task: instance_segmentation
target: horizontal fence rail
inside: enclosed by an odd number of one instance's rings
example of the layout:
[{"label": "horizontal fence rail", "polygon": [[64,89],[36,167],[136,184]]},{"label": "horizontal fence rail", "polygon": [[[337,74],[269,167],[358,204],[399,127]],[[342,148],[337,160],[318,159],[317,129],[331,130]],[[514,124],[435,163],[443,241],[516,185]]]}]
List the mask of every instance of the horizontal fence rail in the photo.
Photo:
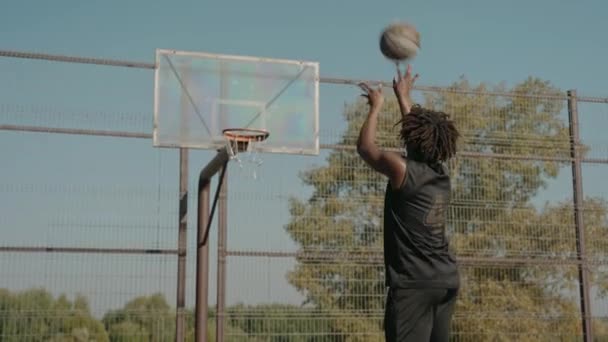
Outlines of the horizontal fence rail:
[{"label": "horizontal fence rail", "polygon": [[[126,67],[144,69],[156,69],[155,63],[137,62],[120,60],[71,56],[20,51],[4,50],[0,50],[0,57],[28,59],[33,59],[50,61],[71,63],[92,64],[106,66],[111,66]],[[517,94],[506,92],[487,92],[465,91],[434,86],[416,86],[412,89],[423,91],[460,93],[465,94],[484,94],[492,96],[520,97],[544,99],[565,100],[569,99],[567,95],[543,94]],[[357,85],[364,82],[374,85],[382,85],[386,87],[391,87],[391,83],[374,80],[359,80],[330,77],[321,77],[319,81],[323,83],[341,85]],[[580,96],[576,99],[581,102],[604,103],[608,103],[608,98],[600,97],[588,97]]]},{"label": "horizontal fence rail", "polygon": [[[79,129],[70,129],[47,127],[8,125],[0,125],[0,130],[45,133],[52,133],[74,135],[107,136],[109,137],[132,138],[152,139],[152,134],[114,131],[93,130]],[[521,160],[551,161],[560,162],[571,162],[574,158],[562,157],[538,156],[507,154],[503,154],[486,152],[457,152],[457,157],[484,158],[500,159]],[[331,150],[344,150],[355,151],[357,146],[348,145],[326,144],[320,144],[320,149]],[[582,163],[599,164],[608,164],[608,158],[581,158]],[[386,151],[400,151],[399,149],[391,148],[385,148]]]},{"label": "horizontal fence rail", "polygon": [[24,247],[10,246],[0,246],[0,252],[8,252],[15,253],[13,252],[30,253],[81,253],[106,254],[177,254],[178,250],[160,249],[136,249],[128,248],[130,249],[110,248],[87,248],[65,247],[40,247],[36,246],[32,247],[22,246]]}]

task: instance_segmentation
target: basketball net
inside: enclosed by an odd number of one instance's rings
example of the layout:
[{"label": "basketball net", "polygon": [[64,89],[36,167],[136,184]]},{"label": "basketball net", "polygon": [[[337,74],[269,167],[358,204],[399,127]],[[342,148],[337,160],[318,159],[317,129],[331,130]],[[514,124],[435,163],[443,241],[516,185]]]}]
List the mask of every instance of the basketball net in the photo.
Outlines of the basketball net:
[{"label": "basketball net", "polygon": [[247,169],[251,169],[250,177],[256,180],[258,175],[257,171],[263,162],[259,152],[259,147],[270,134],[265,130],[247,129],[231,129],[233,128],[223,130],[224,137],[226,138],[226,146],[228,154],[231,160],[236,160],[240,170],[243,172]]}]

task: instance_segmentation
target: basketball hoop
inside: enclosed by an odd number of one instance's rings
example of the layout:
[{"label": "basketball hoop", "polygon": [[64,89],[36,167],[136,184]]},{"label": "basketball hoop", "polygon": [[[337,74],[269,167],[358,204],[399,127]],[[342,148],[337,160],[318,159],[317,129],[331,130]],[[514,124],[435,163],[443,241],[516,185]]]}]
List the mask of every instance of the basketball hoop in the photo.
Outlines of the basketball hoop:
[{"label": "basketball hoop", "polygon": [[[242,161],[239,157],[238,154],[243,151],[247,152],[247,157],[246,161],[252,164],[256,167],[258,167],[262,164],[262,160],[258,155],[256,148],[258,144],[266,140],[269,136],[269,132],[265,130],[245,128],[227,128],[222,131],[227,141],[227,147],[228,153],[231,159],[236,159],[241,169],[243,169],[243,165]],[[257,175],[255,168],[253,171],[253,178],[256,179]]]},{"label": "basketball hoop", "polygon": [[223,130],[224,135],[228,140],[240,142],[249,142],[254,141],[258,142],[266,140],[269,136],[269,132],[265,130],[244,128],[228,128]]}]

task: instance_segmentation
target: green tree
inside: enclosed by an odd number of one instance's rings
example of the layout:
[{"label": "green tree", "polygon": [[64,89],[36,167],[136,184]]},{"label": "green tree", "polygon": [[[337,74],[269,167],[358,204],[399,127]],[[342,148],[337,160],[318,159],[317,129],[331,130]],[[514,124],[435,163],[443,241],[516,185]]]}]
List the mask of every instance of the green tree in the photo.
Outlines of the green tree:
[{"label": "green tree", "polygon": [[[176,321],[175,309],[171,308],[162,294],[153,294],[149,296],[137,297],[128,302],[120,309],[110,311],[104,315],[103,322],[108,332],[110,342],[136,342],[175,341],[175,319]],[[185,341],[190,342],[194,341],[195,331],[194,311],[189,309],[186,313],[186,324]],[[207,337],[209,341],[215,341],[216,335],[215,310],[210,308],[209,313]],[[249,340],[247,333],[237,327],[227,324],[224,332],[228,336],[240,337]]]},{"label": "green tree", "polygon": [[[576,251],[571,202],[537,208],[530,202],[551,178],[555,178],[562,166],[569,165],[558,159],[569,156],[568,126],[564,116],[565,100],[535,96],[564,94],[547,82],[531,77],[509,90],[503,84],[490,89],[484,84],[473,86],[465,79],[459,80],[445,91],[425,92],[420,102],[427,106],[450,113],[463,135],[459,149],[462,153],[450,167],[454,182],[449,228],[454,247],[461,258],[489,258],[487,264],[479,263],[461,268],[463,283],[455,327],[455,336],[476,340],[520,340],[567,340],[581,332],[576,302],[570,295],[575,292],[576,268],[557,261],[574,258]],[[382,208],[386,180],[366,166],[353,148],[361,125],[367,114],[367,106],[361,100],[346,107],[344,114],[348,126],[339,144],[352,147],[332,150],[328,155],[326,165],[303,172],[300,179],[313,189],[308,199],[291,198],[290,203],[291,222],[285,228],[300,247],[297,267],[289,274],[289,281],[306,295],[307,301],[325,312],[332,323],[332,334],[345,341],[375,340],[381,335],[384,292],[384,278],[382,260]],[[389,99],[379,120],[377,142],[386,148],[399,148],[396,123],[400,116],[394,99]],[[589,238],[595,240],[606,236],[605,204],[591,198],[586,205],[594,208],[595,218],[587,221]],[[554,259],[555,263],[537,266],[521,262],[521,258]],[[496,96],[497,92],[511,91],[519,96]],[[497,258],[514,261],[498,264],[491,262]],[[506,158],[510,155],[536,157],[527,159]],[[498,154],[495,158],[481,157],[484,153]]]},{"label": "green tree", "polygon": [[[229,318],[228,326],[245,334],[246,341],[288,342],[297,342],[320,341],[319,335],[329,331],[330,327],[327,321],[322,317],[318,317],[316,310],[309,308],[304,308],[297,306],[276,304],[246,305],[240,304],[228,308]],[[230,340],[239,340],[234,331],[228,333],[232,336]]]},{"label": "green tree", "polygon": [[110,337],[111,341],[121,341],[125,342],[130,341],[147,341],[150,334],[143,326],[137,323],[128,320],[122,322],[110,325],[108,329],[108,333]]},{"label": "green tree", "polygon": [[121,309],[108,312],[104,315],[103,322],[110,335],[110,341],[146,341],[153,342],[168,341],[173,339],[175,334],[175,311],[171,308],[162,294],[155,294],[148,296],[144,296],[138,297],[130,301]]},{"label": "green tree", "polygon": [[87,300],[83,296],[79,296],[72,302],[62,295],[56,299],[47,291],[43,289],[33,289],[14,293],[4,289],[0,289],[0,340],[5,341],[21,341],[25,339],[58,342],[108,341],[108,337],[102,324],[91,315]]}]

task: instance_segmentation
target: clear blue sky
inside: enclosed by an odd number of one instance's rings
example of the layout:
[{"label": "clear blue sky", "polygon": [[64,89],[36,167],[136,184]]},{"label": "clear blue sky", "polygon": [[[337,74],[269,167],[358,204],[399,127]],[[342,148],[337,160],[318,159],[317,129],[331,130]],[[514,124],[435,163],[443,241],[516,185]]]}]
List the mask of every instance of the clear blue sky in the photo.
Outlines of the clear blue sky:
[{"label": "clear blue sky", "polygon": [[102,2],[5,0],[2,7],[0,33],[3,48],[42,51],[46,52],[152,61],[154,48],[162,47],[179,49],[315,60],[321,62],[323,74],[367,78],[390,77],[392,69],[380,60],[377,45],[377,36],[383,25],[393,20],[408,20],[417,25],[422,34],[423,50],[414,66],[422,74],[421,84],[447,84],[463,73],[475,81],[501,81],[516,82],[531,74],[550,79],[562,88],[577,88],[584,92],[604,95],[608,70],[602,66],[608,51],[604,35],[608,28],[605,18],[606,3],[600,0],[557,3],[549,0],[526,1],[378,1],[242,1],[125,1],[111,0]]},{"label": "clear blue sky", "polygon": [[[608,69],[605,65],[608,49],[606,42],[608,2],[602,1],[444,1],[423,0],[409,1],[264,1],[62,1],[3,0],[0,12],[0,49],[153,62],[156,47],[174,49],[319,61],[322,76],[390,80],[394,68],[379,55],[377,40],[381,28],[394,19],[413,22],[422,34],[422,51],[412,65],[421,74],[420,85],[447,85],[462,75],[475,82],[516,84],[531,75],[546,79],[562,89],[575,88],[587,96],[608,96]],[[176,152],[151,150],[148,141],[63,137],[0,132],[1,179],[0,212],[0,240],[27,243],[36,235],[33,244],[105,246],[139,244],[143,246],[173,247],[175,243],[173,214],[176,209],[173,192],[177,186]],[[61,116],[60,120],[20,117],[7,110],[0,112],[1,123],[52,124],[85,128],[120,129],[149,132],[152,112],[152,75],[150,71],[34,62],[1,58],[0,63],[0,105],[36,104],[44,107],[43,113],[89,111],[91,116]],[[334,124],[343,103],[358,94],[355,89],[321,88],[321,130]],[[288,243],[287,238],[265,230],[261,239],[257,230],[238,229],[230,238],[231,246],[280,249]],[[277,175],[268,170],[283,165],[288,158],[269,156],[263,172],[274,181],[250,187],[252,192],[262,188],[271,195],[293,188],[298,174]],[[602,125],[608,123],[606,105],[581,106],[584,138],[598,139]],[[32,194],[14,184],[60,184],[80,186],[75,199],[72,190],[62,187],[59,195],[46,188],[37,204]],[[165,265],[163,285],[145,283],[137,288],[153,291],[160,286],[171,294],[174,261]],[[567,170],[545,198],[567,197],[570,185]],[[22,274],[3,286],[20,287],[38,283],[27,271],[37,263],[26,263]],[[193,153],[190,179],[194,182],[199,166],[205,163],[210,153]],[[117,271],[107,270],[108,276],[141,271],[145,256]],[[104,232],[92,240],[96,227],[112,225],[120,241],[112,240],[112,235]],[[280,216],[273,218],[272,229],[282,229],[279,224],[289,219],[283,202]],[[123,194],[125,189],[141,189],[153,202]],[[116,292],[127,298],[142,291],[126,290],[130,283],[116,285]],[[53,274],[45,274],[45,281],[58,290],[64,286]],[[87,288],[88,282],[77,280],[78,291],[98,293],[108,290]],[[6,228],[21,224],[27,216],[31,227],[20,228],[20,232],[6,232]],[[123,234],[121,226],[140,225],[139,234]],[[278,300],[287,301],[295,294],[287,290],[277,290]],[[233,267],[245,271],[257,266],[235,260]],[[149,223],[166,227],[151,234],[144,229]],[[589,167],[589,179],[602,174],[600,167]],[[292,158],[293,165],[309,166],[309,159]],[[281,280],[290,265],[284,264],[274,278]],[[593,194],[605,194],[607,190],[586,184]],[[91,262],[103,268],[104,257],[94,256]],[[259,213],[251,216],[263,223],[269,218]],[[271,281],[256,273],[260,285]],[[107,120],[94,115],[98,112],[110,113]],[[55,268],[64,260],[57,256],[45,260],[56,260]],[[121,199],[112,205],[107,202],[113,195]],[[149,269],[158,271],[161,261],[156,261]],[[112,208],[101,213],[95,205]],[[18,256],[12,255],[1,263],[14,261]],[[585,110],[595,116],[585,121]],[[98,186],[87,193],[87,183]],[[243,297],[272,296],[266,293]],[[107,297],[103,297],[101,305],[108,305]]]}]

